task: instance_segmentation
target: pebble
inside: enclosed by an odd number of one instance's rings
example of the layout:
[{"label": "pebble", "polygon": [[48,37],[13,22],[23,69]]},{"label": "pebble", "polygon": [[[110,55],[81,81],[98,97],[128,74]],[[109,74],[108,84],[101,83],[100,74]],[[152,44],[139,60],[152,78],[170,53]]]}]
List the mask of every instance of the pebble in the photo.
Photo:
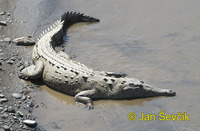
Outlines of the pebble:
[{"label": "pebble", "polygon": [[7,22],[5,21],[0,21],[0,25],[5,26],[7,26]]},{"label": "pebble", "polygon": [[2,114],[1,118],[5,119],[8,118],[8,114],[7,113],[3,113],[5,114]]},{"label": "pebble", "polygon": [[26,100],[26,96],[24,94],[22,97],[22,100]]},{"label": "pebble", "polygon": [[13,93],[12,96],[16,99],[21,99],[22,95],[18,93]]},{"label": "pebble", "polygon": [[4,11],[0,11],[0,15],[5,15],[6,12]]},{"label": "pebble", "polygon": [[4,98],[5,96],[2,94],[0,94],[0,98]]},{"label": "pebble", "polygon": [[19,117],[23,117],[24,115],[21,111],[17,111],[17,113]]},{"label": "pebble", "polygon": [[9,100],[5,98],[0,98],[0,102],[7,102]]},{"label": "pebble", "polygon": [[33,127],[37,126],[37,122],[36,121],[27,119],[28,120],[24,120],[23,123],[28,126]]},{"label": "pebble", "polygon": [[34,107],[35,105],[33,101],[30,101],[27,106],[30,107]]},{"label": "pebble", "polygon": [[31,97],[32,96],[27,96],[27,99],[30,99]]},{"label": "pebble", "polygon": [[8,63],[6,64],[10,64],[10,65],[14,64],[14,61],[10,60],[6,62]]},{"label": "pebble", "polygon": [[13,61],[16,61],[16,58],[15,57],[11,57],[12,62]]},{"label": "pebble", "polygon": [[7,42],[11,42],[11,38],[7,37],[3,39],[5,40],[3,41]]},{"label": "pebble", "polygon": [[11,113],[15,113],[15,109],[11,106],[8,107],[8,112]]},{"label": "pebble", "polygon": [[31,37],[19,37],[21,38],[17,38],[12,41],[13,42],[17,44],[15,45],[24,45],[25,46],[34,45],[35,43],[32,39]]},{"label": "pebble", "polygon": [[10,127],[8,125],[4,125],[2,126],[1,126],[4,130],[5,131],[11,131]]}]

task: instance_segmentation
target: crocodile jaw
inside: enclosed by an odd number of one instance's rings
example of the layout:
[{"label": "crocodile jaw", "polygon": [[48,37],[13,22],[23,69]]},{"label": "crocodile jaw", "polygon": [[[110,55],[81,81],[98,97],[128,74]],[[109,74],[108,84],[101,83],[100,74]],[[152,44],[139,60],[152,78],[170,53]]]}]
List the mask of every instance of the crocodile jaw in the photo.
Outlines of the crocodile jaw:
[{"label": "crocodile jaw", "polygon": [[120,89],[122,91],[115,92],[114,91],[110,97],[112,97],[112,99],[131,99],[144,98],[148,97],[165,96],[175,96],[176,94],[177,93],[173,91],[170,89],[163,89],[155,87],[152,86],[147,84],[141,83],[142,84],[133,85],[135,86],[126,85]]}]

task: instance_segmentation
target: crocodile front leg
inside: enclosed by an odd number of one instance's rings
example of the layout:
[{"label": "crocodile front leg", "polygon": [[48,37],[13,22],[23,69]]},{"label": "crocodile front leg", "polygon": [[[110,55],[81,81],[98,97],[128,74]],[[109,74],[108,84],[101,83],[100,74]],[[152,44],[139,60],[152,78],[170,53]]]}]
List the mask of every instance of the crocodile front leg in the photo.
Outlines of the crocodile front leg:
[{"label": "crocodile front leg", "polygon": [[128,75],[124,73],[110,72],[101,71],[102,74],[106,76],[119,78],[122,77],[126,77]]},{"label": "crocodile front leg", "polygon": [[20,72],[19,77],[21,79],[37,79],[41,77],[42,75],[43,70],[44,66],[42,61],[40,60],[39,60],[33,65],[31,65],[25,68]]},{"label": "crocodile front leg", "polygon": [[95,90],[93,88],[92,90],[88,90],[82,91],[77,94],[76,93],[75,100],[77,102],[79,102],[84,104],[88,106],[89,108],[89,110],[94,108],[93,105],[93,103],[91,97],[95,94]]}]

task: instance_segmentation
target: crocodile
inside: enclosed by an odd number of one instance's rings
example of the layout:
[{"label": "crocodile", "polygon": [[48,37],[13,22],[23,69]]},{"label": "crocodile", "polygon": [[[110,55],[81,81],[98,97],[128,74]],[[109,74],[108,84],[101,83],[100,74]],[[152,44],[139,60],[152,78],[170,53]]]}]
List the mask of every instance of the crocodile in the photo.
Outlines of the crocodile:
[{"label": "crocodile", "polygon": [[55,51],[56,46],[61,45],[64,41],[64,37],[67,33],[67,29],[72,25],[79,22],[87,22],[91,23],[100,21],[99,19],[85,15],[80,13],[72,12],[65,12],[61,17],[61,19],[57,21],[40,35],[36,43],[33,48],[32,57],[33,64],[25,68],[20,71],[19,76],[22,79],[42,79],[47,86],[55,90],[63,93],[68,95],[75,96],[75,101],[79,103],[85,104],[89,109],[93,109],[93,100],[102,99],[131,99],[151,97],[160,96],[175,96],[176,92],[169,89],[164,89],[156,87],[146,84],[142,81],[134,78],[127,77],[125,73],[120,73],[100,71],[94,71],[93,69],[71,59],[67,54],[62,51]]}]

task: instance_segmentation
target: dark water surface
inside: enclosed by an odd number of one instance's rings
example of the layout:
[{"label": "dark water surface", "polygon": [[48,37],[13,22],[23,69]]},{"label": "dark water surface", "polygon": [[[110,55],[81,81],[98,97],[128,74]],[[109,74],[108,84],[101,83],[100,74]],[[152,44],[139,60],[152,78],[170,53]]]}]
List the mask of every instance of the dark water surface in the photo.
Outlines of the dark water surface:
[{"label": "dark water surface", "polygon": [[[200,97],[200,51],[200,13],[200,0],[170,0],[166,1],[162,0],[101,0],[102,1],[92,0],[85,1],[59,0],[55,1],[51,0],[44,0],[28,1],[19,2],[15,12],[16,18],[23,19],[27,19],[27,27],[31,32],[35,32],[34,37],[38,36],[42,30],[58,19],[64,11],[74,11],[83,12],[88,15],[99,18],[102,22],[94,24],[78,24],[72,27],[68,32],[69,40],[65,47],[70,56],[77,56],[73,59],[97,70],[101,70],[119,72],[125,72],[131,77],[143,80],[152,85],[163,88],[169,88],[175,90],[178,94],[174,97],[162,97],[143,99],[118,101],[106,100],[94,101],[95,109],[90,111],[74,102],[74,98],[54,91],[44,86],[44,91],[37,93],[38,103],[42,102],[46,103],[47,108],[39,107],[35,113],[38,122],[48,131],[55,130],[63,131],[68,130],[147,130],[155,131],[156,130],[196,130],[200,130],[200,107],[199,103]],[[161,109],[167,114],[174,115],[180,112],[189,114],[190,121],[172,121],[161,121],[158,119]],[[155,114],[157,120],[147,121],[139,121],[137,118],[134,122],[127,119],[130,112],[135,112],[139,117],[143,111],[143,114]],[[26,6],[32,4],[31,9]]]}]

